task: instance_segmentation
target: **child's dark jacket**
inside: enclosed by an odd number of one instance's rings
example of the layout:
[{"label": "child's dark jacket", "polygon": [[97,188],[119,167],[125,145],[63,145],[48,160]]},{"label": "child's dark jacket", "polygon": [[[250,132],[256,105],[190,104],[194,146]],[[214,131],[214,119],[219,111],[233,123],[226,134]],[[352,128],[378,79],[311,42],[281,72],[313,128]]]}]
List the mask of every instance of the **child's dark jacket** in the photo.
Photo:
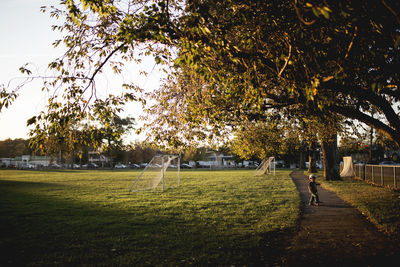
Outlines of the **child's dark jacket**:
[{"label": "child's dark jacket", "polygon": [[317,183],[315,182],[310,181],[309,185],[308,186],[309,192],[315,194],[317,193]]}]

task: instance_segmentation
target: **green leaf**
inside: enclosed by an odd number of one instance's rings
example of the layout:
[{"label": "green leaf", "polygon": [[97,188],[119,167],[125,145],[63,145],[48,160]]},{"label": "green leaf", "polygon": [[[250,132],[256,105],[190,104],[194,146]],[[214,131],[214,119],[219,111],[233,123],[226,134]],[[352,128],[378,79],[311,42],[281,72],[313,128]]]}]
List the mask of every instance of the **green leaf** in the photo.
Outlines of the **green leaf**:
[{"label": "green leaf", "polygon": [[36,123],[37,119],[37,118],[38,117],[35,116],[31,117],[29,120],[28,118],[27,125],[28,126]]},{"label": "green leaf", "polygon": [[398,35],[394,44],[394,48],[396,48],[397,49],[400,45],[400,35]]}]

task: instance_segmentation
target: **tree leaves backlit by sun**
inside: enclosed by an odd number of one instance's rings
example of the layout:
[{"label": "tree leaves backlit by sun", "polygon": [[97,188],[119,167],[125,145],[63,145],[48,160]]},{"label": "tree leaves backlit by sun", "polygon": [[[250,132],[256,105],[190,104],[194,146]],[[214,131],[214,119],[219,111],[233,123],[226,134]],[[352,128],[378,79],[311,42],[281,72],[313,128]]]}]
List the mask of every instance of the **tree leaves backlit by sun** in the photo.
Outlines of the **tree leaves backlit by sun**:
[{"label": "tree leaves backlit by sun", "polygon": [[[187,141],[209,139],[229,134],[232,129],[247,123],[267,120],[271,110],[282,112],[284,118],[294,116],[323,118],[333,126],[337,120],[335,114],[365,123],[400,145],[400,118],[395,106],[399,103],[400,65],[400,2],[395,0],[341,1],[288,0],[273,2],[260,0],[252,1],[201,1],[81,0],[63,0],[60,8],[47,9],[51,16],[65,20],[52,28],[62,32],[63,38],[53,44],[65,47],[66,53],[48,65],[55,74],[54,79],[45,79],[44,90],[51,92],[48,109],[28,122],[36,126],[32,131],[36,144],[57,133],[73,143],[79,141],[67,133],[71,126],[84,121],[91,121],[91,127],[109,124],[111,118],[122,110],[122,106],[131,101],[148,101],[147,127],[153,140],[164,140],[167,145],[180,146]],[[121,92],[119,88],[110,88],[113,94],[101,96],[97,82],[100,74],[110,70],[119,76],[128,62],[140,62],[142,56],[152,56],[156,63],[170,69],[164,85],[148,97],[133,83],[121,85],[125,90]],[[1,96],[7,100],[7,92]]]}]

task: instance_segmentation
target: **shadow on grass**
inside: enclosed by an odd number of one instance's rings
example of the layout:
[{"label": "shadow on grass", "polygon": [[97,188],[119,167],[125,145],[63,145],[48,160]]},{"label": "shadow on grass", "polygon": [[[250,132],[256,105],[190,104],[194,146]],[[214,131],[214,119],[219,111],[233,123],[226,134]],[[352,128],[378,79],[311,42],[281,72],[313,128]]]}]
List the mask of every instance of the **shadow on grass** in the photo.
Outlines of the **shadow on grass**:
[{"label": "shadow on grass", "polygon": [[259,234],[240,234],[232,235],[218,229],[219,227],[190,214],[190,209],[182,211],[176,210],[171,211],[160,206],[142,205],[134,208],[121,206],[105,206],[88,203],[81,203],[72,199],[67,199],[44,194],[40,194],[40,190],[62,190],[63,185],[47,183],[0,181],[0,237],[1,263],[8,266],[37,265],[98,265],[102,266],[121,265],[243,265],[251,266],[272,265],[280,261],[280,257],[284,252],[290,232],[275,231]]}]

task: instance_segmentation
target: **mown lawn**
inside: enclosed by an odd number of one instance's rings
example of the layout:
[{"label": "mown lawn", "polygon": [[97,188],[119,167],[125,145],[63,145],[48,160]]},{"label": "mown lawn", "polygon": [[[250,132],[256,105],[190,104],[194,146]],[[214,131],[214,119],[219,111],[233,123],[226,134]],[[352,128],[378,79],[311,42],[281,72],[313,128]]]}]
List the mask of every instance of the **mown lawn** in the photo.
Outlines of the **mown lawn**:
[{"label": "mown lawn", "polygon": [[396,239],[400,239],[400,193],[386,187],[380,187],[374,186],[362,181],[350,178],[343,178],[343,181],[322,181],[320,180],[323,186],[337,193],[342,198],[357,208],[375,224],[389,235]]},{"label": "mown lawn", "polygon": [[296,226],[299,214],[299,195],[289,176],[290,171],[279,171],[276,176],[253,177],[253,171],[183,171],[181,175],[181,186],[161,192],[160,190],[128,193],[128,189],[139,173],[138,171],[24,171],[2,170],[0,176],[0,265],[94,265],[98,266],[123,265],[243,265],[251,266],[260,265],[269,265],[279,261],[289,238]]}]

